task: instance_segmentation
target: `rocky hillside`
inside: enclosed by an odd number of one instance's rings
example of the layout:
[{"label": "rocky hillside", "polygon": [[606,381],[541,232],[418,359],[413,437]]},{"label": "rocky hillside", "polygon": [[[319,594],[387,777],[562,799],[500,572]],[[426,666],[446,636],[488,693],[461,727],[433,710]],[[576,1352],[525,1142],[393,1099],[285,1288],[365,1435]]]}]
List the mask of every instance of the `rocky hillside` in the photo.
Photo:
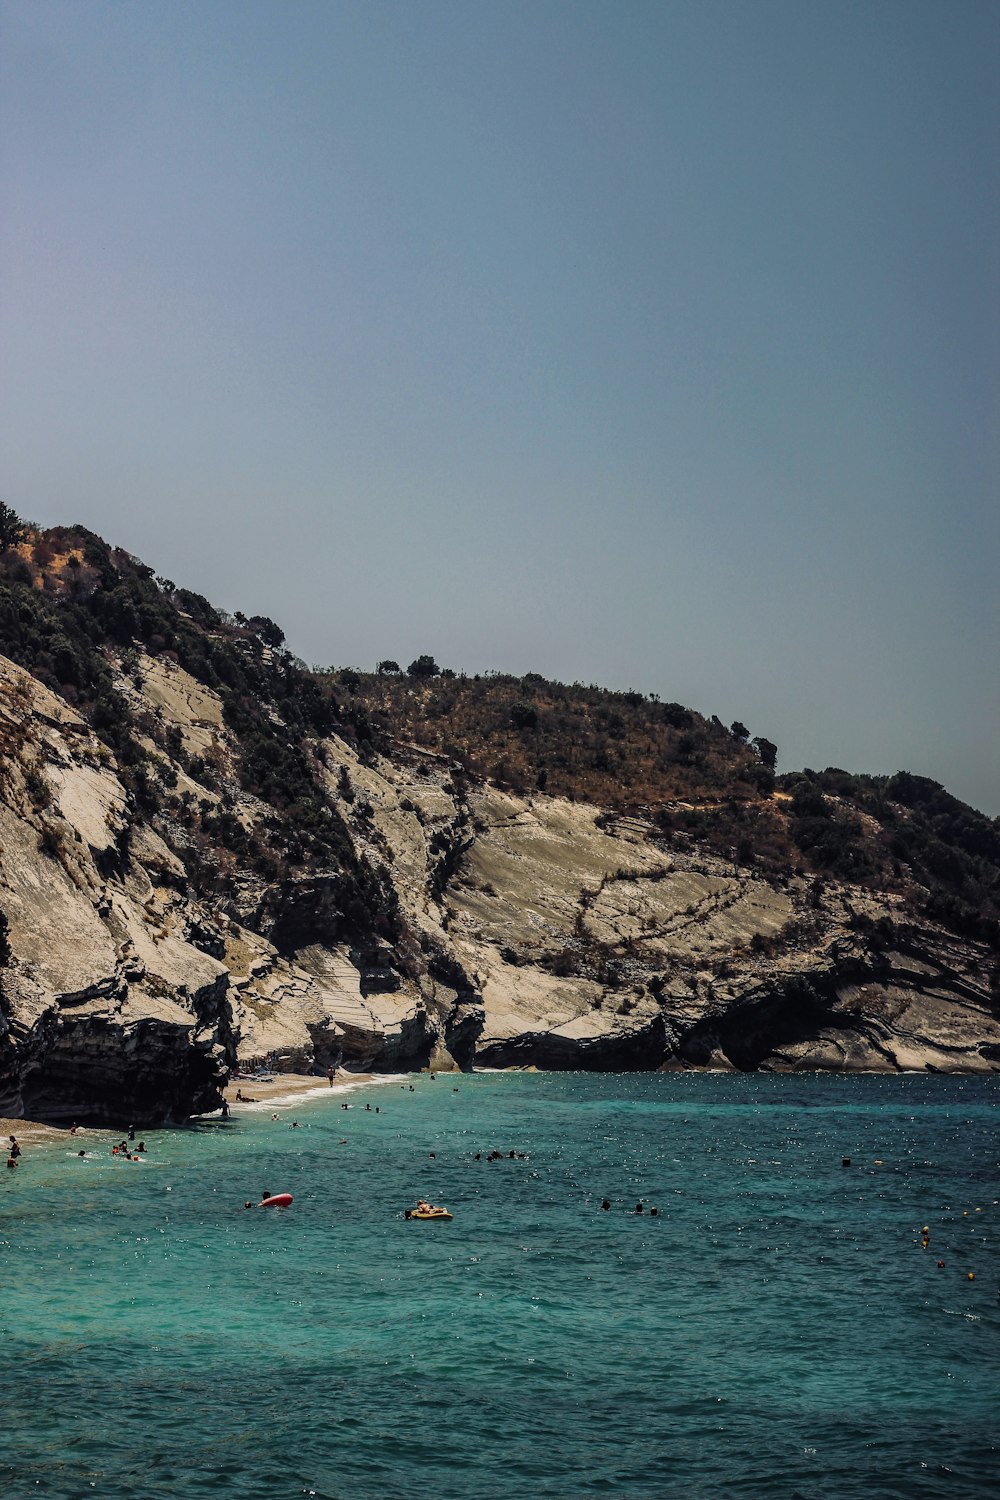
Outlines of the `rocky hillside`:
[{"label": "rocky hillside", "polygon": [[213,1109],[229,1066],[270,1056],[287,1068],[515,1065],[567,1068],[691,1067],[1000,1070],[1000,1003],[996,982],[1000,847],[997,826],[918,777],[855,778],[836,770],[774,780],[774,745],[671,703],[528,678],[459,678],[424,656],[403,671],[309,673],[285,651],[280,629],[266,617],[229,616],[81,528],[26,529],[4,511],[0,536],[0,1112],[64,1120],[153,1121]]}]

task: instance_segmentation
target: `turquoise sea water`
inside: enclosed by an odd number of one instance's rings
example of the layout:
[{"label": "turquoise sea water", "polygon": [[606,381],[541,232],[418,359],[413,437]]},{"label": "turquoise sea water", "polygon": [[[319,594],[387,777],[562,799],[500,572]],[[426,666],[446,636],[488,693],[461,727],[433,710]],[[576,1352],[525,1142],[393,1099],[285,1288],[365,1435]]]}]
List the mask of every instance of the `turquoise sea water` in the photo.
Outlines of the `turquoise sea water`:
[{"label": "turquoise sea water", "polygon": [[[1000,1192],[997,1083],[985,1078],[487,1074],[398,1081],[299,1103],[272,1122],[270,1108],[180,1131],[147,1133],[148,1158],[137,1166],[110,1158],[110,1134],[83,1137],[96,1156],[77,1159],[78,1144],[26,1151],[20,1168],[0,1181],[0,1239],[5,1267],[0,1350],[4,1410],[0,1494],[55,1497],[380,1500],[384,1497],[741,1497],[790,1500],[994,1495],[1000,1475]],[[450,1206],[452,1223],[406,1223],[400,1214],[420,1193]],[[294,1193],[291,1210],[244,1211],[263,1189]],[[485,1161],[491,1148],[528,1152],[528,1160]]]}]

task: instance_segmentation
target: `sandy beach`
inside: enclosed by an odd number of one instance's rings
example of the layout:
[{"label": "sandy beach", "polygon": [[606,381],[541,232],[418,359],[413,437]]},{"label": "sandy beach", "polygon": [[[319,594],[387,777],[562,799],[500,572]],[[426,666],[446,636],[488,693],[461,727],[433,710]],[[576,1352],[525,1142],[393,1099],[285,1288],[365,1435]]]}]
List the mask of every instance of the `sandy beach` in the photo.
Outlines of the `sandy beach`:
[{"label": "sandy beach", "polygon": [[62,1128],[22,1119],[0,1118],[0,1138],[4,1143],[8,1143],[9,1135],[15,1135],[22,1147],[26,1144],[52,1144],[68,1136],[69,1128]]},{"label": "sandy beach", "polygon": [[388,1080],[390,1076],[355,1073],[339,1068],[332,1085],[324,1076],[281,1073],[266,1081],[249,1078],[234,1079],[224,1090],[225,1099],[232,1112],[236,1112],[244,1105],[267,1105],[273,1108],[293,1104],[304,1097],[318,1096],[345,1091],[357,1086]]}]

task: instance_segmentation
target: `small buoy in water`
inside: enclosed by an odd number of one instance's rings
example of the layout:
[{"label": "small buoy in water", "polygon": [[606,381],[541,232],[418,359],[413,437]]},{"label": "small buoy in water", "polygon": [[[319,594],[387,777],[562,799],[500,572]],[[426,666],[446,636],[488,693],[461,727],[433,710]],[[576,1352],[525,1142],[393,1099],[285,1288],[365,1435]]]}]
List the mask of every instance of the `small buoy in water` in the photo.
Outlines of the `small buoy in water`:
[{"label": "small buoy in water", "polygon": [[967,1275],[967,1279],[971,1281],[975,1279],[975,1273],[970,1271]]}]

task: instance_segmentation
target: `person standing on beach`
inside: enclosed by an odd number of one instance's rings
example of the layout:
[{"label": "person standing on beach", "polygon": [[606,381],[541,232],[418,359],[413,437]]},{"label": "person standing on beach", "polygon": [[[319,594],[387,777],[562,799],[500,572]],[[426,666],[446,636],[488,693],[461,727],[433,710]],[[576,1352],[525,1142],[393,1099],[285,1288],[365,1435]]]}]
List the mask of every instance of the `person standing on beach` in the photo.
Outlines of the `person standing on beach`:
[{"label": "person standing on beach", "polygon": [[335,1068],[332,1066],[327,1069],[327,1076],[330,1088],[333,1088],[335,1077],[336,1072]]}]

